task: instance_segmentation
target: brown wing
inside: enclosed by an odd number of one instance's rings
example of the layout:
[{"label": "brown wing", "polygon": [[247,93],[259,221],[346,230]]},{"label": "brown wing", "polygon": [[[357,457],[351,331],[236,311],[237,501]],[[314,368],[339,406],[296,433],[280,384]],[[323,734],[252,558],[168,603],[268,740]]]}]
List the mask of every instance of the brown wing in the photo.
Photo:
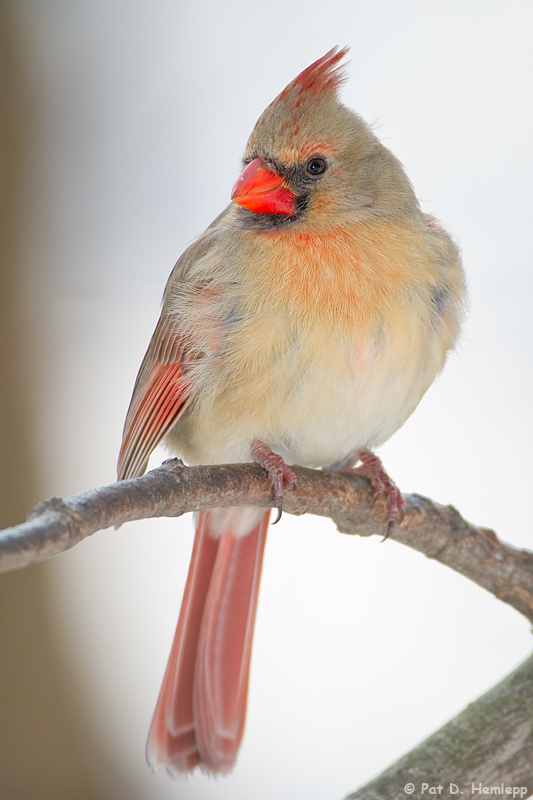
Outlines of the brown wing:
[{"label": "brown wing", "polygon": [[163,300],[162,312],[139,371],[125,422],[117,469],[118,480],[136,477],[144,473],[151,453],[176,422],[192,400],[194,388],[190,379],[183,375],[182,363],[191,357],[185,342],[181,339],[179,331],[179,318],[169,310],[168,296],[172,287],[183,278],[191,264],[205,255],[214,243],[215,229],[211,225],[207,232],[185,251],[177,263],[168,281]]}]

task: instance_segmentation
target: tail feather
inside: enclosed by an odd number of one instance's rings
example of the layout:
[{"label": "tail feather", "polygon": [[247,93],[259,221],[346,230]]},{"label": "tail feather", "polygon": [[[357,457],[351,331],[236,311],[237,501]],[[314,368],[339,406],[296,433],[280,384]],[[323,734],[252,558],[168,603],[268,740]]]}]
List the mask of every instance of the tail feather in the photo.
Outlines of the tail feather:
[{"label": "tail feather", "polygon": [[149,762],[153,767],[164,766],[173,774],[183,774],[199,766],[204,771],[214,774],[227,773],[234,765],[244,729],[252,638],[269,511],[245,509],[233,509],[229,517],[226,510],[203,511],[199,514],[189,573],[173,645],[148,738],[147,753]]}]

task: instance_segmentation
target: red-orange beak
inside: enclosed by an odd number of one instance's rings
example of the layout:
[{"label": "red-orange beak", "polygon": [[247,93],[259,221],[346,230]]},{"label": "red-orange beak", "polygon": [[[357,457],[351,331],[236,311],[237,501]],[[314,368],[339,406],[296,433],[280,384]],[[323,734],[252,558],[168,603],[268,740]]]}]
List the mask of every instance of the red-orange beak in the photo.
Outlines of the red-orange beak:
[{"label": "red-orange beak", "polygon": [[257,157],[243,171],[237,180],[232,190],[231,199],[236,203],[253,212],[261,214],[281,214],[291,216],[296,215],[296,195],[287,188],[282,177],[267,169],[265,164]]}]

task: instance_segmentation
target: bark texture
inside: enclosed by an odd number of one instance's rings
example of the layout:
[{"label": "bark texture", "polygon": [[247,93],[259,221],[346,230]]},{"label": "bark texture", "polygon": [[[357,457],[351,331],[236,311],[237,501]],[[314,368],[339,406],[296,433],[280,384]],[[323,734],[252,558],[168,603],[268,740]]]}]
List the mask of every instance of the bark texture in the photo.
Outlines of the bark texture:
[{"label": "bark texture", "polygon": [[[403,798],[437,797],[480,798],[497,796],[527,798],[533,792],[533,656],[531,656],[512,673],[427,739],[384,771],[375,779],[348,796],[345,800],[399,800]],[[430,793],[431,786],[437,789]]]},{"label": "bark texture", "polygon": [[[139,478],[102,487],[66,499],[54,498],[41,502],[29,512],[27,522],[0,532],[0,571],[7,571],[27,566],[70,548],[95,532],[133,520],[163,516],[173,517],[201,509],[242,505],[267,507],[273,505],[270,485],[263,470],[255,464],[185,467],[179,459],[171,459],[158,468]],[[533,553],[501,542],[493,531],[475,526],[463,519],[455,508],[441,505],[419,495],[406,495],[407,508],[403,520],[395,527],[390,537],[452,568],[480,585],[533,621]],[[298,479],[298,486],[285,492],[284,511],[297,515],[308,513],[331,518],[341,532],[363,536],[384,535],[386,527],[386,511],[384,499],[374,504],[370,485],[366,478],[346,473],[333,473],[293,467]]]},{"label": "bark texture", "polygon": [[[408,797],[480,797],[497,794],[524,799],[533,791],[533,657],[428,739],[346,800],[395,800]],[[70,548],[94,532],[133,520],[163,516],[172,517],[202,509],[240,505],[267,507],[273,505],[271,487],[263,469],[253,464],[187,467],[178,459],[172,459],[142,477],[105,486],[66,499],[52,498],[39,504],[28,513],[28,521],[0,532],[0,571],[17,570]],[[446,565],[480,585],[533,621],[533,553],[501,542],[493,531],[470,524],[451,506],[444,507],[420,495],[406,495],[406,513],[390,537]],[[293,467],[299,481],[296,487],[285,491],[284,511],[297,515],[308,513],[332,518],[340,532],[365,536],[386,534],[386,501],[374,502],[368,479],[350,473],[332,473]]]}]

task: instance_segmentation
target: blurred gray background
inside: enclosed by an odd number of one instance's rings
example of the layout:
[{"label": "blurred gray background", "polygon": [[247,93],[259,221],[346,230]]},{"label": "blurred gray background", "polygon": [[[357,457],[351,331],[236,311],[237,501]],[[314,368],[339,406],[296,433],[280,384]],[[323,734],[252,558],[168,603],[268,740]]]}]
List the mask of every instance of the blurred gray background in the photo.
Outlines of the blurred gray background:
[{"label": "blurred gray background", "polygon": [[[156,321],[165,280],[181,251],[227,205],[247,137],[261,111],[298,72],[334,45],[350,45],[349,81],[343,90],[344,101],[377,125],[377,133],[404,163],[425,210],[438,216],[462,246],[470,288],[471,311],[461,344],[411,420],[380,452],[401,489],[427,494],[519,546],[533,547],[531,524],[532,280],[533,6],[529,0],[330,0],[187,2],[164,0],[4,0],[0,6],[2,263],[0,275],[0,523],[22,521],[29,506],[46,496],[71,494],[112,481],[122,425],[138,367]],[[36,569],[0,576],[0,800],[168,800],[172,799],[337,800],[410,748],[513,668],[532,649],[528,623],[467,580],[399,545],[342,536],[325,520],[286,517],[269,534],[254,648],[247,729],[237,768],[227,779],[175,781],[145,766],[144,744],[177,617],[192,539],[191,520],[152,521],[105,532]]]}]

